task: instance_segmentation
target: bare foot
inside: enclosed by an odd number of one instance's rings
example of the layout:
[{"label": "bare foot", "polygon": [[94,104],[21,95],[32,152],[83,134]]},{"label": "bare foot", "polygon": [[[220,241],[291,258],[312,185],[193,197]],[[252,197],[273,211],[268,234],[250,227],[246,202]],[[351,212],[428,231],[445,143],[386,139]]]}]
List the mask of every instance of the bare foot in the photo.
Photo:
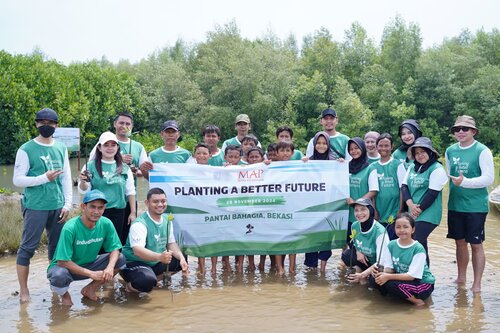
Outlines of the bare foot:
[{"label": "bare foot", "polygon": [[89,300],[97,301],[98,299],[97,294],[96,296],[96,291],[100,284],[101,283],[95,283],[98,281],[93,281],[83,288],[82,287],[81,294],[85,297],[91,299]]},{"label": "bare foot", "polygon": [[425,302],[423,300],[419,299],[414,296],[411,296],[411,297],[407,299],[409,301],[415,305],[416,306],[421,306],[425,305]]},{"label": "bare foot", "polygon": [[25,288],[27,289],[21,289],[19,293],[20,297],[20,303],[26,303],[30,301],[31,300],[30,296],[29,289]]},{"label": "bare foot", "polygon": [[285,275],[283,274],[285,273],[283,268],[281,267],[280,266],[277,270],[277,275],[281,276]]},{"label": "bare foot", "polygon": [[63,296],[62,294],[61,301],[62,301],[61,304],[65,306],[72,306],[73,304],[71,297],[69,293],[70,292],[66,292]]},{"label": "bare foot", "polygon": [[454,283],[459,284],[464,284],[466,283],[466,279],[464,278],[457,278],[454,282]]},{"label": "bare foot", "polygon": [[132,287],[131,283],[129,282],[125,284],[125,288],[126,292],[133,293],[138,293],[139,291]]},{"label": "bare foot", "polygon": [[471,291],[474,293],[480,293],[481,291],[481,285],[480,283],[476,285],[475,282],[472,286]]}]

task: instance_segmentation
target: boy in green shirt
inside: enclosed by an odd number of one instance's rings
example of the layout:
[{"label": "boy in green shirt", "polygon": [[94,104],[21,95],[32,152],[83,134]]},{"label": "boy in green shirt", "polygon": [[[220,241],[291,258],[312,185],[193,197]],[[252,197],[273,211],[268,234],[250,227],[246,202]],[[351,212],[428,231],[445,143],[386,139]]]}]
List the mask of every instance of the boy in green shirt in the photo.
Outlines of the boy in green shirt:
[{"label": "boy in green shirt", "polygon": [[[75,280],[92,279],[81,291],[83,296],[92,300],[97,301],[96,291],[103,283],[112,281],[118,270],[125,267],[125,258],[119,251],[122,246],[117,233],[111,221],[102,215],[105,209],[107,201],[104,194],[98,190],[91,190],[85,194],[81,205],[82,215],[70,219],[64,226],[53,258],[47,270],[47,276],[52,290],[61,296],[62,304],[70,306],[74,304],[68,291],[70,283]],[[99,255],[101,247],[106,253]]]}]

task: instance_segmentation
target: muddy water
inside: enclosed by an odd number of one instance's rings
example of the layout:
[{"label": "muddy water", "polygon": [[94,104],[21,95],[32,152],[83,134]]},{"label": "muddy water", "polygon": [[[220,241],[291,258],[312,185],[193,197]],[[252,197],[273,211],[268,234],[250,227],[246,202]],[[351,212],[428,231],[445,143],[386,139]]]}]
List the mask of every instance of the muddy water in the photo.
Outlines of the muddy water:
[{"label": "muddy water", "polygon": [[[441,226],[431,235],[430,244],[432,270],[437,279],[436,288],[428,305],[421,310],[403,302],[391,301],[370,290],[366,286],[350,285],[344,280],[342,271],[338,267],[340,250],[335,250],[325,275],[306,270],[299,264],[296,275],[279,278],[269,271],[269,259],[264,274],[259,272],[239,274],[219,271],[214,277],[208,273],[203,277],[197,274],[195,260],[190,262],[191,274],[187,276],[177,275],[172,277],[170,288],[155,289],[150,295],[132,296],[126,294],[118,282],[99,291],[100,302],[86,301],[80,297],[79,291],[87,282],[76,282],[71,285],[70,291],[75,305],[70,309],[60,306],[50,291],[45,276],[46,260],[44,255],[37,255],[33,260],[30,278],[32,302],[20,306],[18,297],[11,294],[17,290],[14,257],[0,259],[0,312],[2,316],[0,323],[0,332],[101,332],[105,331],[136,332],[140,331],[193,332],[253,332],[257,331],[288,332],[330,332],[343,328],[354,332],[366,329],[373,331],[412,331],[416,332],[468,330],[474,332],[488,332],[497,331],[500,324],[500,280],[498,274],[500,267],[500,215],[492,213],[488,216],[486,249],[487,263],[483,280],[483,293],[474,296],[469,290],[472,271],[469,267],[469,282],[467,287],[458,287],[453,282],[456,270],[454,261],[454,243],[445,238],[446,227]],[[298,263],[304,258],[299,256]]]}]

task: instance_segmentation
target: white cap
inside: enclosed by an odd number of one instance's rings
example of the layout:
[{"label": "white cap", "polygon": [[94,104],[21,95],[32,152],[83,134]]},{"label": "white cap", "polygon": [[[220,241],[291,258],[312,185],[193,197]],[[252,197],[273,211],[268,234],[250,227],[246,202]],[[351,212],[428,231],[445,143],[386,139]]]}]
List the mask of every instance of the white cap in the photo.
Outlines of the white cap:
[{"label": "white cap", "polygon": [[118,145],[118,141],[115,134],[111,132],[107,131],[107,132],[102,133],[99,139],[99,141],[98,143],[102,145],[109,141],[113,141],[117,143]]}]

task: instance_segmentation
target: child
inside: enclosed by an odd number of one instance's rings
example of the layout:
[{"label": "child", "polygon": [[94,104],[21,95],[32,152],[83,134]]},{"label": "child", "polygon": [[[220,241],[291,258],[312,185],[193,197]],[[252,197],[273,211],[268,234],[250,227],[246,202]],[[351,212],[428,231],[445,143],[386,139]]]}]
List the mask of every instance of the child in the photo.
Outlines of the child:
[{"label": "child", "polygon": [[225,161],[224,166],[231,165],[237,165],[241,164],[241,149],[239,146],[233,145],[228,145],[225,150],[224,153],[224,159]]},{"label": "child", "polygon": [[[375,202],[377,214],[376,215],[377,219],[385,226],[389,220],[394,218],[397,214],[401,212],[402,200],[400,193],[400,189],[406,173],[403,163],[396,159],[391,157],[391,153],[393,145],[393,139],[391,135],[387,133],[383,133],[377,140],[377,149],[381,157],[379,161],[373,163],[371,166],[377,170],[379,189]],[[396,238],[392,225],[388,227],[389,237],[391,240]]]},{"label": "child", "polygon": [[[210,150],[208,145],[204,143],[198,143],[194,149],[194,157],[197,164],[204,165],[208,165],[208,162],[211,156]],[[198,257],[198,268],[200,273],[203,274],[205,273],[205,258],[201,257]],[[217,259],[216,255],[215,257],[211,257],[211,261],[212,265],[211,269],[211,273],[214,274],[216,273]]]},{"label": "child", "polygon": [[266,159],[269,160],[273,161],[277,161],[277,145],[276,143],[272,143],[268,145],[268,147],[266,155]]},{"label": "child", "polygon": [[[346,199],[346,203],[351,206],[349,210],[348,226],[347,235],[351,235],[351,225],[356,220],[354,214],[354,208],[352,205],[358,198],[364,198],[373,199],[379,190],[376,168],[371,167],[367,157],[367,150],[364,141],[358,137],[348,140],[348,151],[352,158],[349,164],[350,192],[350,197]],[[348,236],[347,243],[350,241]]]},{"label": "child", "polygon": [[209,147],[211,156],[209,160],[208,159],[208,164],[214,166],[223,166],[224,162],[224,152],[216,146],[220,142],[221,132],[217,126],[213,125],[207,125],[203,130],[202,134],[204,143]]},{"label": "child", "polygon": [[[282,141],[277,144],[277,156],[279,161],[289,161],[293,154],[294,146],[292,142]],[[276,267],[279,275],[284,274],[284,255],[276,255],[275,257],[276,263]],[[296,254],[289,254],[289,272],[294,274],[296,266]]]},{"label": "child", "polygon": [[[316,134],[313,139],[313,146],[314,148],[312,156],[306,157],[302,159],[305,162],[309,160],[335,160],[335,159],[329,146],[329,142],[330,140],[329,135],[325,132],[321,131]],[[304,264],[309,267],[314,268],[318,268],[318,260],[321,260],[320,268],[320,272],[323,273],[326,271],[326,265],[327,261],[332,255],[332,250],[325,250],[316,252],[306,253],[305,256]]]},{"label": "child", "polygon": [[375,264],[382,254],[386,251],[389,240],[384,227],[374,219],[375,210],[370,199],[361,198],[352,203],[356,220],[352,225],[352,229],[355,235],[352,240],[352,246],[344,251],[341,256],[342,260],[346,266],[355,268],[356,272],[348,275],[349,282],[366,282],[371,272],[371,266]]},{"label": "child", "polygon": [[242,156],[241,160],[241,164],[248,164],[247,158],[247,154],[250,149],[254,147],[258,146],[258,140],[254,135],[250,134],[244,137],[241,141]]},{"label": "child", "polygon": [[383,264],[385,267],[383,272],[378,272],[375,266],[372,266],[372,274],[369,278],[370,284],[384,295],[390,294],[408,301],[418,306],[426,305],[424,300],[430,296],[434,289],[435,278],[430,271],[426,263],[426,255],[425,250],[421,244],[413,239],[413,235],[415,231],[415,220],[407,213],[403,213],[397,216],[395,223],[395,228],[398,239],[390,241],[388,245],[388,250],[385,254]]},{"label": "child", "polygon": [[[277,142],[284,141],[293,142],[293,131],[290,127],[286,126],[282,126],[277,128],[276,133]],[[301,151],[294,149],[291,157],[290,160],[301,160],[304,156]]]}]

